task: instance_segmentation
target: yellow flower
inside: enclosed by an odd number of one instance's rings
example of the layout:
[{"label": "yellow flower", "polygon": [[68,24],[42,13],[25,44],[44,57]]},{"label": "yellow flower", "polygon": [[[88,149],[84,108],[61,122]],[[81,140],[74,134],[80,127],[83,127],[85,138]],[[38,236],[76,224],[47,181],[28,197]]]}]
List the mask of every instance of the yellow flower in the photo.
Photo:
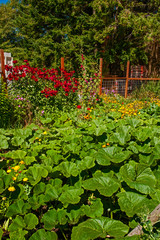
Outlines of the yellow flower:
[{"label": "yellow flower", "polygon": [[10,173],[11,171],[11,169],[9,169],[8,168],[7,173]]},{"label": "yellow flower", "polygon": [[107,145],[102,145],[102,148],[105,148],[106,146]]},{"label": "yellow flower", "polygon": [[44,135],[48,133],[46,131],[42,133],[44,134]]},{"label": "yellow flower", "polygon": [[40,138],[36,137],[35,140],[36,138],[36,140]]},{"label": "yellow flower", "polygon": [[111,144],[108,143],[105,145],[109,146]]},{"label": "yellow flower", "polygon": [[28,178],[23,178],[23,180],[24,182],[28,181]]},{"label": "yellow flower", "polygon": [[6,197],[3,197],[2,200],[6,200]]},{"label": "yellow flower", "polygon": [[15,174],[16,178],[19,174]]},{"label": "yellow flower", "polygon": [[16,177],[12,177],[13,180],[15,181],[17,178]]},{"label": "yellow flower", "polygon": [[16,173],[20,168],[20,166],[16,165],[18,166],[16,166],[13,168]]},{"label": "yellow flower", "polygon": [[40,138],[39,141],[42,141]]},{"label": "yellow flower", "polygon": [[8,191],[13,192],[16,190],[15,187],[10,187],[9,186]]},{"label": "yellow flower", "polygon": [[25,164],[25,162],[24,161],[20,161],[20,164]]}]

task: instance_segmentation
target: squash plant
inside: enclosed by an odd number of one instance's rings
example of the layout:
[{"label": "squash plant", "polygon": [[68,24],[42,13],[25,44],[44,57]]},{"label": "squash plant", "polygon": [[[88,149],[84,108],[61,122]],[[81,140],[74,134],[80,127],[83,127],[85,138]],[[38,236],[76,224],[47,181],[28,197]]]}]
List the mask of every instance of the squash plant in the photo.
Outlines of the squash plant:
[{"label": "squash plant", "polygon": [[112,112],[106,115],[104,111],[100,112],[93,111],[92,116],[89,120],[85,120],[82,116],[81,110],[76,110],[79,111],[80,117],[77,116],[77,112],[63,114],[53,121],[45,123],[43,128],[36,125],[32,124],[22,129],[16,129],[8,130],[0,129],[0,168],[0,191],[1,195],[0,222],[1,226],[0,235],[2,239],[21,240],[27,239],[31,240],[40,239],[69,239],[73,240],[112,239],[140,239],[139,236],[127,237],[128,232],[137,225],[136,218],[148,214],[159,204],[160,198],[160,169],[159,165],[160,155],[160,116],[151,117],[146,115],[144,119],[137,117],[120,118],[120,114]]}]

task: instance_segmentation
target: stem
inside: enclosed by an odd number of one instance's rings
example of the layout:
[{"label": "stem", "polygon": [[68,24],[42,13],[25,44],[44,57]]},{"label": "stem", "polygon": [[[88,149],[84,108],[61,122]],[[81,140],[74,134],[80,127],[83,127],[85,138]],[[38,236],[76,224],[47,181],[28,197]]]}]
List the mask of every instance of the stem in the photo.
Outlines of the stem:
[{"label": "stem", "polygon": [[67,239],[62,229],[60,227],[60,229],[65,240],[67,240]]}]

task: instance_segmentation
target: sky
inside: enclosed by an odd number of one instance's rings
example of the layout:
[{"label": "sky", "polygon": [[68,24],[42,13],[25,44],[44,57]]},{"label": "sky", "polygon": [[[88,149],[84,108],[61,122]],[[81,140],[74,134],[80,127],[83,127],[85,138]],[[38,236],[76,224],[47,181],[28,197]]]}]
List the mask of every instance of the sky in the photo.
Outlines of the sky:
[{"label": "sky", "polygon": [[5,3],[9,1],[7,0],[0,0],[0,4],[2,3],[6,4]]}]

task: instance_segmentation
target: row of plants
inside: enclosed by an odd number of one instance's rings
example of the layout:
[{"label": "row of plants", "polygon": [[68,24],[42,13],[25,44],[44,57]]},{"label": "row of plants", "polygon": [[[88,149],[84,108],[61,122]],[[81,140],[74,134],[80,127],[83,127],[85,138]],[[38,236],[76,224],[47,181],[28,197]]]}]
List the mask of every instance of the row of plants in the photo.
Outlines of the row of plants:
[{"label": "row of plants", "polygon": [[[0,172],[1,212],[1,227],[0,234],[3,239],[51,239],[77,239],[81,240],[100,239],[140,239],[140,236],[126,237],[130,230],[137,226],[138,222],[150,213],[158,204],[160,200],[159,156],[160,142],[159,138],[160,132],[160,118],[158,112],[150,114],[143,110],[139,116],[128,116],[121,118],[121,112],[106,112],[103,105],[93,109],[78,105],[75,110],[69,113],[50,114],[50,118],[41,118],[41,126],[33,124],[29,125],[25,128],[8,130],[0,129],[0,162],[1,168]],[[149,231],[155,238],[151,238],[148,234],[145,239],[155,239],[159,237],[158,229],[153,228]],[[89,112],[90,118],[84,118]]]}]

